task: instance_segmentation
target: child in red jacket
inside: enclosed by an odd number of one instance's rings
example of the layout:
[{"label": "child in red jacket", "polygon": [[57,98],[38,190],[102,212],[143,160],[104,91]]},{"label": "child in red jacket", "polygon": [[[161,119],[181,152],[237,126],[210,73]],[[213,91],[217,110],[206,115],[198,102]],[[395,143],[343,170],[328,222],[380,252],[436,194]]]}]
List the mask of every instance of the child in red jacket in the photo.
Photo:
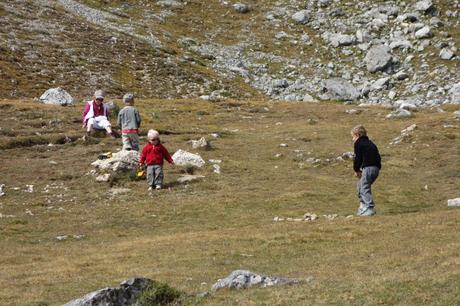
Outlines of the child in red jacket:
[{"label": "child in red jacket", "polygon": [[159,134],[156,130],[149,130],[147,135],[148,139],[148,143],[144,147],[141,154],[140,162],[140,166],[147,165],[147,182],[149,187],[148,190],[157,189],[161,189],[163,185],[163,160],[165,159],[172,165],[174,165],[174,161],[166,148],[162,145],[160,141]]}]

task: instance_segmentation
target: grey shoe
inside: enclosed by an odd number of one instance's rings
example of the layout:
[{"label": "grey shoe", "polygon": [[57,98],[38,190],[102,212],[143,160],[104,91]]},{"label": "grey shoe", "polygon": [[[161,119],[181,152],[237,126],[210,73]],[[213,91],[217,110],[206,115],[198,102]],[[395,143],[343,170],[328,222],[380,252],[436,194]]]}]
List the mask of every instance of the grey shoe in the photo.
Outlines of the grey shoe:
[{"label": "grey shoe", "polygon": [[356,214],[359,215],[364,211],[367,209],[367,205],[366,207],[365,204],[361,202],[360,203],[358,210]]},{"label": "grey shoe", "polygon": [[372,216],[376,214],[376,210],[372,207],[368,207],[363,210],[357,213],[359,214],[356,215],[361,216]]}]

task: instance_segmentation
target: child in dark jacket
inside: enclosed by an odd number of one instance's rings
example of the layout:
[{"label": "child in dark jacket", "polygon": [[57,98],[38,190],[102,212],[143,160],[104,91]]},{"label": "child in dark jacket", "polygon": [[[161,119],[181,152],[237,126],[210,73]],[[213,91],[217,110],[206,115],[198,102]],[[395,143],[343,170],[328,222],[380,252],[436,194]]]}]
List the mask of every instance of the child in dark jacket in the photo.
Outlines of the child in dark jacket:
[{"label": "child in dark jacket", "polygon": [[371,191],[371,185],[374,183],[378,176],[381,168],[381,158],[377,146],[367,137],[367,133],[363,125],[358,125],[351,130],[351,136],[353,137],[355,158],[354,161],[354,168],[355,174],[359,179],[357,186],[358,196],[360,204],[357,214],[359,216],[373,216],[376,212],[374,206],[375,206]]},{"label": "child in dark jacket", "polygon": [[161,189],[163,186],[163,162],[165,158],[171,165],[174,165],[174,161],[166,148],[162,145],[160,141],[159,134],[156,130],[149,130],[147,135],[148,139],[148,143],[144,147],[141,154],[140,162],[140,166],[147,165],[147,182],[149,187],[148,190],[157,189]]}]

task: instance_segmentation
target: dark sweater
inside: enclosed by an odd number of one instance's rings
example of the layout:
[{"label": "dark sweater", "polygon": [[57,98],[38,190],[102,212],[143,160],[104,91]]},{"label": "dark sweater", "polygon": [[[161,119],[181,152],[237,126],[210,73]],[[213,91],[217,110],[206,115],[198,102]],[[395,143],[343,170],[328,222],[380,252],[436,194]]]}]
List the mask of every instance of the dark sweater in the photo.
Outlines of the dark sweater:
[{"label": "dark sweater", "polygon": [[381,158],[377,146],[366,136],[361,136],[354,144],[354,151],[355,155],[354,164],[354,170],[357,172],[361,171],[361,169],[370,166],[376,166],[381,170]]}]

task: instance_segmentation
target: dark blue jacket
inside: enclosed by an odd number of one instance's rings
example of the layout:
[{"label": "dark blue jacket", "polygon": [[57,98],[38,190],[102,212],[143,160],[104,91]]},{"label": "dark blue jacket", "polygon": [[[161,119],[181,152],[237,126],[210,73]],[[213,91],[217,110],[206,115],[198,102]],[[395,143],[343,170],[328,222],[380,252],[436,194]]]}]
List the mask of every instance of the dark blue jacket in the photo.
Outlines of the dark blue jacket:
[{"label": "dark blue jacket", "polygon": [[361,169],[370,166],[376,166],[381,170],[381,157],[378,150],[377,146],[366,136],[361,136],[354,144],[354,151],[355,155],[354,164],[354,170],[357,172],[361,171]]}]

